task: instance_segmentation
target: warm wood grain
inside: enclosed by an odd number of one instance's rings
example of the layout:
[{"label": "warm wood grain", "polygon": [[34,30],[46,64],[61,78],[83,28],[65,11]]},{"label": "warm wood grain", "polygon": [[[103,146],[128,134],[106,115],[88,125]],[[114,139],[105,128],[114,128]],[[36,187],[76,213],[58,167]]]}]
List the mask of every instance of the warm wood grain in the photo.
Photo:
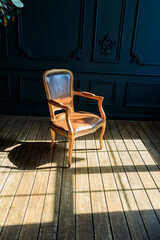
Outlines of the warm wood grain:
[{"label": "warm wood grain", "polygon": [[86,142],[87,154],[89,173],[89,183],[91,194],[91,201],[92,205],[93,219],[94,229],[95,239],[112,239],[111,229],[110,224],[108,211],[106,201],[101,174],[99,166],[98,156],[97,153],[97,147],[95,143],[93,134],[86,136]]},{"label": "warm wood grain", "polygon": [[[136,199],[138,206],[140,208],[141,214],[145,223],[147,230],[148,234],[152,236],[150,237],[153,238],[158,239],[159,233],[159,225],[157,220],[156,228],[158,233],[154,234],[152,227],[148,229],[147,225],[148,223],[148,218],[146,221],[145,216],[146,214],[151,215],[151,218],[156,218],[155,216],[157,215],[159,219],[159,212],[158,210],[160,206],[160,193],[156,188],[156,182],[155,182],[153,177],[150,173],[151,172],[152,174],[153,167],[152,168],[150,167],[150,172],[148,170],[146,166],[153,166],[151,165],[155,166],[155,167],[154,171],[158,173],[159,174],[159,173],[158,169],[148,152],[149,151],[129,151],[130,157],[128,156],[127,160],[131,159],[133,162],[140,178],[141,182],[142,183],[138,183],[136,180],[135,182],[137,186],[135,186],[136,191],[135,189],[133,191],[135,198],[136,198],[138,189],[142,190],[143,189],[145,190],[140,192],[144,194],[142,198],[143,200],[144,198],[146,202],[142,203],[144,201],[141,201],[141,203]],[[130,136],[127,133],[127,131],[125,135],[124,133],[125,125],[124,127],[122,123],[118,123],[118,127],[120,125],[122,126],[118,128],[122,134],[125,139],[126,137],[130,140]],[[152,206],[147,214],[146,211],[146,204],[150,206],[151,206],[150,203],[152,203],[153,208],[152,210]],[[132,189],[133,189],[134,183],[131,182],[131,185]],[[153,205],[153,200],[154,198],[154,192],[155,194],[155,200]],[[122,157],[121,158],[123,162],[124,153]],[[147,127],[147,123],[145,123],[146,129]],[[147,159],[147,162],[144,161],[144,159]],[[146,158],[146,153],[148,156],[148,158]],[[122,155],[121,151],[119,155]],[[138,194],[138,198],[139,196],[141,194]],[[160,174],[159,176],[159,180],[160,178]],[[130,179],[128,175],[129,181]],[[152,133],[151,136],[152,138]]]},{"label": "warm wood grain", "polygon": [[12,117],[6,122],[7,123],[3,125],[2,123],[2,127],[3,126],[0,131],[0,165],[1,163],[6,155],[7,155],[7,152],[4,151],[7,145],[8,143],[9,145],[9,142],[10,136],[8,136],[16,121],[16,118],[12,118]]},{"label": "warm wood grain", "polygon": [[[60,138],[64,141],[60,142],[57,140],[55,140],[55,147],[53,152],[49,151],[50,152],[44,151],[43,156],[47,162],[48,163],[41,167],[45,169],[43,170],[48,171],[49,169],[49,176],[45,197],[43,210],[42,214],[38,239],[45,240],[56,239],[58,231],[58,227],[59,209],[61,201],[61,194],[62,174],[63,170],[62,168],[64,159],[65,149],[65,144],[64,139]],[[61,168],[57,168],[58,165]]]},{"label": "warm wood grain", "polygon": [[76,189],[76,238],[77,240],[84,239],[92,240],[94,235],[93,231],[92,214],[91,203],[91,199],[89,183],[87,165],[87,159],[85,138],[83,137],[79,137],[81,138],[76,139]]},{"label": "warm wood grain", "polygon": [[148,137],[159,153],[160,153],[160,141],[159,139],[153,131],[153,130],[152,126],[151,129],[148,124],[149,123],[140,122],[140,125],[145,133]]},{"label": "warm wood grain", "polygon": [[[24,121],[15,123],[14,127],[10,133],[8,134],[8,138],[11,140],[4,142],[7,144],[3,145],[3,146],[5,150],[4,151],[5,154],[3,154],[3,161],[1,162],[0,171],[0,192],[1,192],[4,185],[12,169],[12,168],[16,167],[14,164],[18,155],[19,151],[20,151],[20,147],[15,151],[13,150],[18,146],[21,146],[21,144],[24,140],[26,137],[31,125],[33,122],[30,120],[29,120],[24,123]],[[10,156],[11,154],[11,157],[10,157],[12,161],[10,161],[8,155]],[[12,154],[9,153],[12,151]],[[23,126],[22,128],[20,127]]]},{"label": "warm wood grain", "polygon": [[[3,189],[1,193],[1,196],[0,201],[2,210],[0,215],[1,219],[0,218],[1,228],[5,222],[6,220],[7,222],[7,216],[14,199],[20,183],[22,179],[24,171],[23,169],[25,168],[29,159],[29,155],[31,150],[31,145],[25,144],[24,144],[21,149],[21,150],[16,159],[15,165],[19,167],[17,168],[13,168],[8,178],[4,188]],[[35,122],[35,123],[31,128],[26,140],[28,140],[32,139],[33,142],[37,134],[38,129],[39,131],[40,122]],[[8,231],[7,228],[7,224],[4,228],[4,235],[10,236],[13,240],[13,237],[9,231],[13,232],[12,227],[15,224],[13,220],[12,222],[11,220],[12,224],[8,225]],[[23,204],[22,202],[22,206],[18,204],[18,210],[16,210],[21,212]],[[25,189],[26,181],[25,184],[23,182],[22,188]],[[13,213],[15,218],[16,212],[14,209]],[[22,219],[24,218],[24,214],[22,214]],[[15,226],[20,227],[20,224]],[[3,233],[2,231],[2,235],[3,237]],[[20,168],[21,170],[18,169]],[[16,223],[16,218],[15,221]]]},{"label": "warm wood grain", "polygon": [[[154,239],[158,240],[160,237],[160,226],[159,222],[157,218],[150,202],[145,191],[143,190],[134,190],[134,195],[139,208],[145,225],[150,239]],[[143,198],[143,202],[142,200]],[[154,225],[153,223],[154,221]]]},{"label": "warm wood grain", "polygon": [[[133,143],[125,129],[121,124],[116,125],[114,121],[112,121],[110,125],[110,129],[114,139],[118,139],[118,143],[115,142],[118,150],[119,145],[123,151],[119,151],[118,155],[114,158],[114,163],[117,163],[118,158],[119,160],[117,166],[121,166],[121,168],[120,172],[123,171],[123,176],[122,178],[122,174],[119,173],[119,170],[117,173],[122,190],[120,192],[120,196],[129,227],[131,235],[133,239],[148,239],[147,234],[143,225],[143,221],[141,218],[140,212],[138,211],[138,207],[136,202],[135,199],[134,193],[134,189],[143,189],[143,185],[137,171],[136,172],[136,168],[133,163],[130,155],[130,151],[126,150],[129,149],[135,150],[135,147]],[[129,140],[126,145],[126,141],[124,141],[124,139],[128,139]],[[126,179],[125,177],[124,175],[126,175]]]},{"label": "warm wood grain", "polygon": [[[66,159],[68,158],[67,153],[68,145],[68,141],[66,144],[64,160],[65,168],[63,169],[62,186],[61,192],[59,220],[58,225],[58,238],[56,239],[65,239],[63,240],[71,239],[71,240],[75,238],[75,161],[73,161],[72,166],[72,168],[68,169],[66,166]],[[76,152],[73,152],[73,158],[75,153]]]},{"label": "warm wood grain", "polygon": [[160,173],[158,161],[159,154],[156,143],[160,142],[159,141],[158,123],[146,122],[107,121],[106,130],[102,139],[103,149],[100,149],[99,142],[100,129],[93,134],[80,137],[74,140],[73,151],[73,159],[72,168],[67,168],[68,151],[69,145],[65,137],[56,134],[54,143],[53,150],[49,150],[51,135],[48,124],[48,119],[44,118],[16,117],[6,118],[1,117],[1,134],[3,143],[0,147],[3,158],[0,167],[0,184],[1,188],[0,197],[0,239],[4,240],[15,239],[39,239],[43,240],[58,239],[111,239],[122,240],[126,239],[143,240],[149,239],[152,240],[160,238]]},{"label": "warm wood grain", "polygon": [[[48,128],[48,124],[45,122],[43,122],[40,128],[40,130],[37,136],[38,143],[33,144],[32,154],[30,155],[28,163],[26,167],[30,171],[25,171],[24,174],[27,173],[28,177],[33,179],[31,191],[29,195],[29,198],[27,203],[27,207],[25,211],[24,220],[23,218],[23,223],[19,237],[19,239],[35,239],[37,235],[42,212],[45,195],[48,179],[48,177],[49,173],[39,169],[37,171],[36,168],[41,165],[41,161],[43,161],[43,155],[42,155],[45,142],[47,134],[49,130]],[[30,170],[35,169],[34,172]]]},{"label": "warm wood grain", "polygon": [[5,138],[10,131],[14,125],[14,124],[16,121],[16,117],[13,117],[9,118],[9,119],[6,123],[4,127],[1,129],[0,134],[0,139],[1,143],[5,144],[4,143]]},{"label": "warm wood grain", "polygon": [[145,146],[145,150],[147,149],[148,151],[152,156],[155,161],[155,163],[157,163],[160,169],[160,154],[157,150],[153,143],[152,143],[150,139],[146,134],[139,124],[138,122],[134,122],[131,124],[135,127],[134,128],[143,142]]},{"label": "warm wood grain", "polygon": [[9,118],[9,116],[0,116],[0,131],[1,131],[7,122]]},{"label": "warm wood grain", "polygon": [[153,132],[158,138],[160,141],[160,130],[156,124],[154,123],[156,122],[148,122],[149,127],[150,127]]}]

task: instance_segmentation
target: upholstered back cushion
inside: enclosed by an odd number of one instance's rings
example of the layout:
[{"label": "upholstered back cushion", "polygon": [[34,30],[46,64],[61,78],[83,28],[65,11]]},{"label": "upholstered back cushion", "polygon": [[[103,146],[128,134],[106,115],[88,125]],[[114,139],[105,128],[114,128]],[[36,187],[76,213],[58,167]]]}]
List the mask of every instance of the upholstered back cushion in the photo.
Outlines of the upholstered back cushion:
[{"label": "upholstered back cushion", "polygon": [[48,89],[49,97],[51,99],[55,100],[64,104],[70,104],[71,100],[71,94],[72,84],[71,77],[70,73],[66,72],[52,72],[46,75],[46,81]]}]

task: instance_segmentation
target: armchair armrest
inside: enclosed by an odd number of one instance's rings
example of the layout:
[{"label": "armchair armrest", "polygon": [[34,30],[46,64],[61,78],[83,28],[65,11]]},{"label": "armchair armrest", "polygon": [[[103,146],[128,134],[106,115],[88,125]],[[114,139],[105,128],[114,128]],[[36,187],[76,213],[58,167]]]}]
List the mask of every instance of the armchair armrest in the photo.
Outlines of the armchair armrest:
[{"label": "armchair armrest", "polygon": [[104,97],[95,95],[95,94],[83,91],[84,92],[80,92],[74,91],[74,95],[76,95],[88,98],[97,100],[102,99],[103,101]]},{"label": "armchair armrest", "polygon": [[68,106],[54,100],[52,100],[48,99],[48,101],[47,99],[48,103],[57,107],[61,108],[66,111],[68,109],[70,109],[70,107],[68,107]]},{"label": "armchair armrest", "polygon": [[70,116],[69,118],[71,111],[71,107],[58,102],[54,100],[49,100],[48,98],[47,102],[48,100],[48,103],[52,105],[60,108],[64,110],[66,115],[66,120],[69,131],[69,134],[72,135],[74,134],[70,119]]},{"label": "armchair armrest", "polygon": [[102,119],[106,120],[106,116],[104,111],[102,107],[102,104],[104,97],[95,95],[95,94],[83,91],[83,92],[74,91],[73,94],[76,95],[92,99],[98,100],[98,106],[101,116]]}]

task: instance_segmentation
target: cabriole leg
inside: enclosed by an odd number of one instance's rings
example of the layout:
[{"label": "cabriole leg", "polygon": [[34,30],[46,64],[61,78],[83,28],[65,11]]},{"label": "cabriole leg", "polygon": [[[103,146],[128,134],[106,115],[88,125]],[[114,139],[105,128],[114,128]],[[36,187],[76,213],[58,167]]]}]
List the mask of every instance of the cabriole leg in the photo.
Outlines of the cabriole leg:
[{"label": "cabriole leg", "polygon": [[72,154],[74,142],[74,137],[70,137],[72,138],[69,138],[69,147],[68,160],[68,167],[70,167],[72,162]]},{"label": "cabriole leg", "polygon": [[106,125],[106,121],[103,126],[102,124],[102,127],[100,135],[100,149],[102,149],[102,142],[103,136],[105,132]]},{"label": "cabriole leg", "polygon": [[55,136],[55,132],[51,129],[51,135],[52,139],[50,147],[50,150],[53,148]]}]

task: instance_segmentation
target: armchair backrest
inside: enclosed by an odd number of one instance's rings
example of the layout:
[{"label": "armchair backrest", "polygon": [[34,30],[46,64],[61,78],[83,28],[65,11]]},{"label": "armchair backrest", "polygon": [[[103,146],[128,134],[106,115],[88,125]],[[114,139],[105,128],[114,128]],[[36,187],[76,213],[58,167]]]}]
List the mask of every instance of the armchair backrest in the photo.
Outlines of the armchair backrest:
[{"label": "armchair backrest", "polygon": [[[71,107],[73,112],[73,74],[71,71],[63,69],[54,69],[44,72],[43,76],[43,80],[46,93],[48,101],[49,100],[54,100],[58,102]],[[59,108],[50,104],[49,103],[49,108],[51,117],[54,117],[54,112],[59,109]]]}]

